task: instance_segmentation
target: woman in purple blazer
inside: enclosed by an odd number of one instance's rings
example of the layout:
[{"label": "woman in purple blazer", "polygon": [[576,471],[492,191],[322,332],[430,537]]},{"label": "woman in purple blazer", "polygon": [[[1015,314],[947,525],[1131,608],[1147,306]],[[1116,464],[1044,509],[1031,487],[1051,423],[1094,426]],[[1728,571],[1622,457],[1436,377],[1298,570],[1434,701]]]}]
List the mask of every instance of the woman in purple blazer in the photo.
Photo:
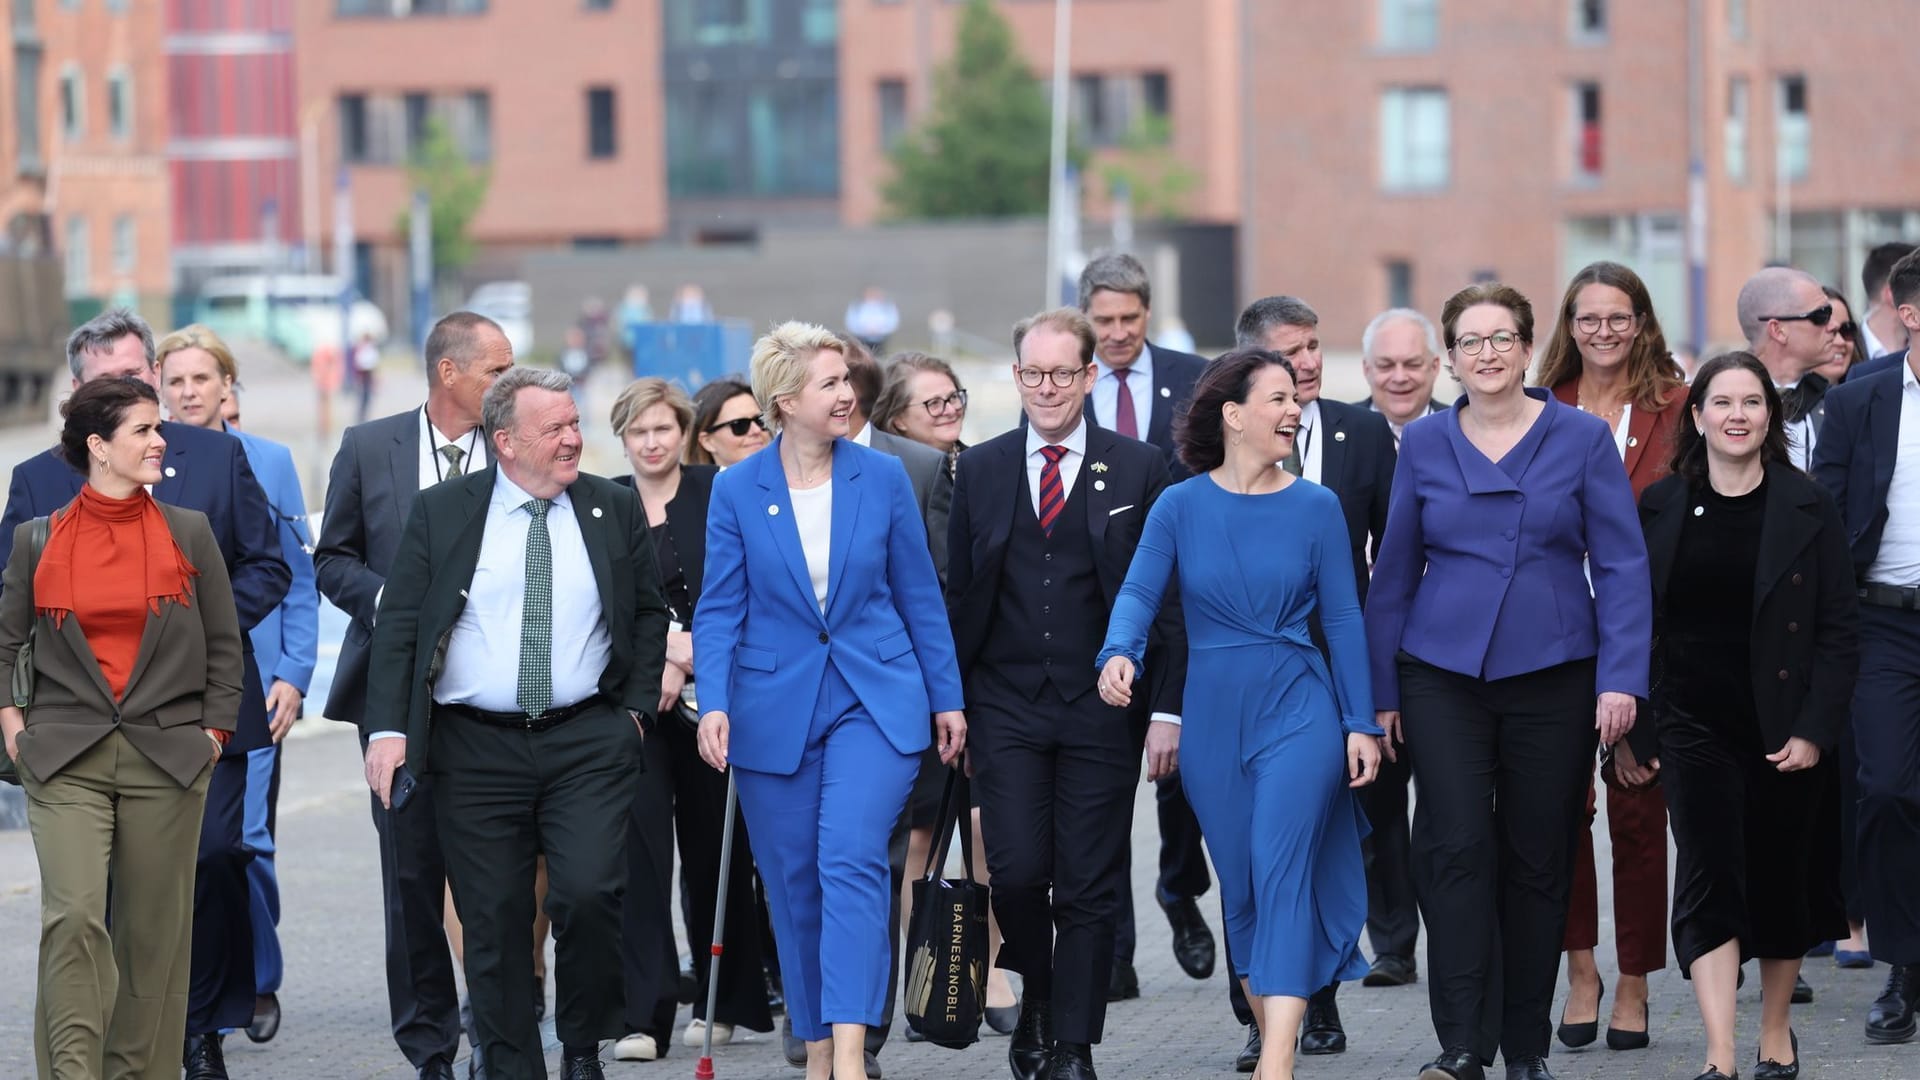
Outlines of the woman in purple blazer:
[{"label": "woman in purple blazer", "polygon": [[1429,930],[1430,1003],[1442,1054],[1422,1069],[1421,1080],[1481,1080],[1498,1045],[1510,1080],[1548,1080],[1549,1017],[1572,876],[1571,844],[1581,824],[1596,738],[1609,747],[1632,727],[1636,699],[1647,694],[1651,615],[1648,561],[1632,492],[1606,422],[1557,402],[1547,390],[1523,388],[1533,341],[1532,305],[1510,286],[1482,283],[1453,295],[1441,314],[1451,373],[1467,390],[1452,410],[1416,421],[1404,429],[1386,529],[1365,608],[1374,695],[1381,726],[1408,750],[1420,795],[1414,823],[1415,882]]}]

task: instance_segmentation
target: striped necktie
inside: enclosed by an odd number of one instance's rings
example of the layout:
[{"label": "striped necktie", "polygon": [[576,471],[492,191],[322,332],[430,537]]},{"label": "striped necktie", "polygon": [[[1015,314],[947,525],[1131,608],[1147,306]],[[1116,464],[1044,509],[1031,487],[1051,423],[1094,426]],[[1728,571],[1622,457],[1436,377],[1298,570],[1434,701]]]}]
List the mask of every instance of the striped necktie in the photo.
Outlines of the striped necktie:
[{"label": "striped necktie", "polygon": [[1041,472],[1039,506],[1039,522],[1044,532],[1050,537],[1055,522],[1064,508],[1065,500],[1063,481],[1059,467],[1060,460],[1067,452],[1067,448],[1059,445],[1043,446],[1040,451],[1045,459]]}]

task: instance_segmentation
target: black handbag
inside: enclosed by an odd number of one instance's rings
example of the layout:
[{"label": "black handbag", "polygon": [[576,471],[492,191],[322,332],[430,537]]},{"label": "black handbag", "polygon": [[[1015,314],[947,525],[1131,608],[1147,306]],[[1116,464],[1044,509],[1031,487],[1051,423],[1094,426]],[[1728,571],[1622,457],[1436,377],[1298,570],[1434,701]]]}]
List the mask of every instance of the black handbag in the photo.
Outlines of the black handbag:
[{"label": "black handbag", "polygon": [[[989,942],[988,919],[989,887],[975,881],[972,872],[971,803],[968,781],[960,769],[954,767],[946,783],[937,820],[938,835],[930,851],[924,875],[912,884],[912,912],[908,930],[910,970],[906,987],[906,1019],[911,1028],[936,1045],[960,1050],[977,1041],[984,1008]],[[963,867],[961,879],[940,879],[955,830],[959,833]]]},{"label": "black handbag", "polygon": [[[11,704],[24,712],[32,705],[35,679],[34,654],[37,618],[30,622],[27,638],[17,650],[11,677]],[[50,533],[50,518],[40,517],[31,522],[29,530],[28,577],[30,582]],[[6,753],[0,751],[0,782],[16,785],[21,783],[15,763]]]}]

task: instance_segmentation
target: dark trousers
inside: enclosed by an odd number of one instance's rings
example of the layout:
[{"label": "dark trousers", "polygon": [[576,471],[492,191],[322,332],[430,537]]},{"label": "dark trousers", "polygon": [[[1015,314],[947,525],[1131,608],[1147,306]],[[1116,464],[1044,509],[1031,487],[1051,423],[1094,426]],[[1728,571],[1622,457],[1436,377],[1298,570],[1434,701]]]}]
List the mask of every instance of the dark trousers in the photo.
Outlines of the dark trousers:
[{"label": "dark trousers", "polygon": [[1367,934],[1374,957],[1391,956],[1413,961],[1420,929],[1420,913],[1413,884],[1409,802],[1409,790],[1412,776],[1410,756],[1403,745],[1396,748],[1398,761],[1382,760],[1375,782],[1359,790],[1359,799],[1373,831],[1361,842],[1368,892]]},{"label": "dark trousers", "polygon": [[992,886],[992,905],[1003,936],[998,966],[1022,974],[1025,997],[1051,1000],[1055,1035],[1063,1043],[1097,1043],[1101,1039],[1121,895],[1126,889],[1126,853],[1130,840],[1134,788],[1139,778],[1141,746],[1136,728],[1122,711],[1107,706],[1091,691],[1067,702],[1048,684],[1037,701],[1028,701],[989,671],[980,671],[969,686],[969,746]]},{"label": "dark trousers", "polygon": [[[663,717],[650,740],[660,742],[665,754],[664,777],[671,790],[673,828],[681,864],[682,916],[697,985],[691,1016],[706,1019],[714,914],[720,870],[727,782],[725,774],[714,770],[699,758],[695,729],[676,717]],[[772,1029],[764,970],[763,916],[754,877],[751,849],[743,817],[736,808],[734,843],[731,858],[715,1021],[765,1032]]]},{"label": "dark trousers", "polygon": [[245,804],[248,774],[247,754],[224,756],[212,767],[195,868],[191,967],[186,1034],[205,1034],[248,1025],[252,1019],[256,985],[248,874],[251,857],[245,846]]},{"label": "dark trousers", "polygon": [[1413,827],[1415,885],[1429,928],[1429,997],[1435,1030],[1443,1047],[1475,1050],[1490,1059],[1492,1018],[1498,1015],[1498,1042],[1508,1061],[1549,1052],[1550,1016],[1573,871],[1572,847],[1582,814],[1597,738],[1594,728],[1595,666],[1591,659],[1493,681],[1447,672],[1402,654],[1399,669],[1403,722],[1420,796]]},{"label": "dark trousers", "polygon": [[284,959],[277,931],[280,915],[280,897],[275,864],[278,797],[282,770],[284,744],[270,744],[247,754],[248,779],[245,804],[244,845],[250,857],[247,869],[250,917],[254,954],[255,988],[258,995],[274,993],[280,988],[284,972]]},{"label": "dark trousers", "polygon": [[621,911],[628,873],[627,830],[641,759],[641,735],[625,712],[602,703],[543,733],[496,727],[435,707],[431,740],[434,797],[448,878],[465,934],[465,968],[471,1011],[490,1080],[546,1080],[542,1040],[534,1018],[532,950],[536,858],[546,856],[549,889],[544,911],[552,921],[556,959],[555,1030],[564,1045],[584,1046],[625,1034]]},{"label": "dark trousers", "polygon": [[1892,964],[1920,964],[1920,888],[1915,888],[1915,865],[1920,862],[1920,615],[1873,605],[1861,605],[1861,659],[1852,712],[1858,771],[1857,833],[1859,902],[1868,927],[1871,953],[1876,960]]},{"label": "dark trousers", "polygon": [[[1606,787],[1614,918],[1614,943],[1619,971],[1624,975],[1644,975],[1664,968],[1667,954],[1667,802],[1658,787],[1639,792]],[[1563,946],[1566,951],[1595,949],[1599,942],[1598,917],[1598,875],[1591,829],[1597,814],[1598,782],[1589,784],[1584,821],[1575,843],[1575,873]]]},{"label": "dark trousers", "polygon": [[379,842],[384,910],[385,970],[391,1029],[399,1050],[416,1069],[438,1058],[451,1065],[458,1053],[461,1031],[453,956],[444,931],[446,869],[439,838],[433,775],[417,775],[417,792],[403,809],[390,812],[376,796],[371,797],[371,812]]},{"label": "dark trousers", "polygon": [[[1176,773],[1156,782],[1156,813],[1159,829],[1160,843],[1155,895],[1161,906],[1179,899],[1193,899],[1205,894],[1211,886],[1211,878],[1199,826]],[[1116,935],[1116,960],[1131,963],[1135,957],[1137,934],[1131,887],[1121,890],[1120,912]],[[1131,850],[1129,846],[1127,875],[1131,881]]]},{"label": "dark trousers", "polygon": [[[625,1031],[652,1035],[663,1052],[669,1043],[678,1004],[678,954],[672,928],[671,897],[673,885],[673,794],[670,786],[671,756],[658,728],[644,742],[641,752],[644,766],[632,784],[634,790],[627,821],[626,889],[621,911]],[[689,946],[704,953],[698,942]]]}]

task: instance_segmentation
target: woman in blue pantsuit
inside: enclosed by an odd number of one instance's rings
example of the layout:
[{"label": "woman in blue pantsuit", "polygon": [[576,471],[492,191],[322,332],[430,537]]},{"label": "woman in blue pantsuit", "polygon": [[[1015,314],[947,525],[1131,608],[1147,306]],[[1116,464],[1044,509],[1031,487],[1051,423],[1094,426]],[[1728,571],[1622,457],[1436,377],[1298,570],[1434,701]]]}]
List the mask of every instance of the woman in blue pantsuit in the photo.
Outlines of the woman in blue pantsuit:
[{"label": "woman in blue pantsuit", "polygon": [[944,762],[955,762],[965,743],[962,692],[945,608],[909,480],[897,459],[846,440],[853,403],[841,340],[819,326],[787,322],[756,342],[751,369],[755,395],[780,437],[716,478],[710,503],[704,585],[693,625],[696,680],[701,689],[700,753],[717,770],[732,766],[756,861],[765,883],[794,1034],[807,1043],[808,1080],[863,1080],[865,1027],[882,1021],[890,957],[888,838],[907,798],[933,729]]},{"label": "woman in blue pantsuit", "polygon": [[[1176,424],[1181,456],[1196,475],[1168,489],[1153,508],[1109,625],[1099,689],[1110,705],[1127,703],[1152,620],[1170,579],[1177,575],[1190,649],[1179,771],[1220,878],[1230,952],[1264,1038],[1258,1080],[1289,1080],[1293,1074],[1294,1037],[1310,994],[1337,980],[1358,979],[1368,970],[1357,944],[1366,917],[1366,885],[1360,846],[1367,820],[1350,789],[1373,781],[1379,762],[1381,729],[1374,723],[1363,630],[1344,519],[1335,495],[1275,464],[1291,460],[1300,411],[1291,366],[1276,353],[1246,349],[1217,359],[1197,384],[1190,413]],[[1331,653],[1331,669],[1310,636],[1309,621],[1316,613]]]}]

